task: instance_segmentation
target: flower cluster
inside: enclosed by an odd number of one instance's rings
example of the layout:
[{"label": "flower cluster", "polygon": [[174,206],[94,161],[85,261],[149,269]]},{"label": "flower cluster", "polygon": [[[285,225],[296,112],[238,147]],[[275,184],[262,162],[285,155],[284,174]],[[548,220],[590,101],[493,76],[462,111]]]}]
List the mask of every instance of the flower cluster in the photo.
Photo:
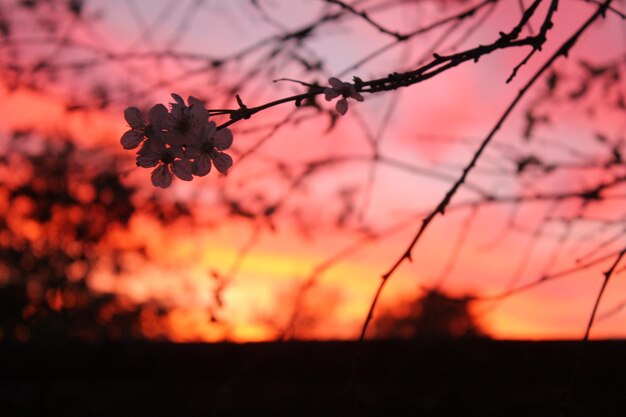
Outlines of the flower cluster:
[{"label": "flower cluster", "polygon": [[341,115],[345,115],[348,109],[348,104],[347,99],[350,98],[354,99],[360,102],[364,101],[363,96],[357,92],[354,85],[350,83],[341,81],[341,80],[335,77],[331,77],[328,81],[331,86],[324,89],[325,97],[328,102],[339,96],[342,98],[336,102],[336,109]]},{"label": "flower cluster", "polygon": [[124,133],[121,139],[121,143],[124,149],[134,149],[138,147],[137,156],[137,165],[146,168],[154,168],[151,175],[152,184],[157,187],[166,188],[170,186],[174,176],[189,182],[194,176],[204,176],[210,172],[213,164],[220,173],[226,173],[233,163],[232,157],[223,152],[232,146],[233,138],[231,131],[227,128],[217,129],[216,123],[209,120],[209,112],[201,101],[190,96],[186,104],[178,94],[172,94],[174,101],[169,112],[163,104],[157,104],[150,109],[146,120],[139,109],[132,107],[127,108],[124,113],[125,118],[131,129]]}]

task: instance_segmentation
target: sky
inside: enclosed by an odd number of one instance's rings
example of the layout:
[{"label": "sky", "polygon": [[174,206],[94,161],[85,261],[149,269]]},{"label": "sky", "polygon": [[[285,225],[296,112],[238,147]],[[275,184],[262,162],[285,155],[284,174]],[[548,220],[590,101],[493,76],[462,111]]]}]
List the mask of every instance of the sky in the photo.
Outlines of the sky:
[{"label": "sky", "polygon": [[[476,63],[466,63],[418,85],[388,93],[366,95],[364,103],[350,102],[348,113],[333,120],[330,112],[300,112],[302,120],[282,126],[253,153],[267,125],[273,126],[288,115],[293,106],[278,106],[233,126],[235,163],[227,176],[211,175],[187,183],[176,180],[171,188],[158,191],[162,198],[192,202],[204,226],[172,218],[165,226],[141,215],[133,218],[128,231],[112,231],[108,238],[112,245],[145,243],[152,262],[126,255],[127,273],[115,277],[103,266],[89,282],[98,291],[114,291],[134,301],[159,300],[171,307],[166,332],[174,341],[269,341],[283,332],[298,299],[298,289],[314,282],[297,308],[301,321],[298,338],[345,339],[357,337],[381,277],[408,246],[422,219],[438,203],[504,109],[552,51],[592,13],[594,6],[573,1],[561,5],[547,45],[506,85],[506,79],[523,56],[519,50],[493,53]],[[232,85],[250,107],[304,91],[297,82],[271,80],[287,78],[324,83],[328,76],[373,78],[408,69],[433,53],[429,50],[443,32],[437,31],[396,46],[358,68],[349,69],[357,61],[390,42],[390,38],[355,16],[319,27],[302,45],[287,43],[272,52],[280,59],[270,60],[271,47],[264,46],[240,58],[224,59],[279,32],[304,26],[321,13],[338,11],[320,1],[262,2],[262,10],[251,7],[248,1],[92,1],[82,10],[90,24],[61,20],[73,47],[47,41],[42,34],[15,33],[22,56],[48,56],[61,63],[94,60],[101,63],[84,72],[60,71],[55,79],[34,78],[38,88],[10,88],[6,77],[0,90],[0,128],[6,132],[27,127],[47,136],[66,132],[81,146],[108,149],[126,163],[125,181],[152,192],[148,170],[135,168],[132,153],[120,149],[119,138],[128,127],[122,113],[127,105],[146,109],[156,102],[168,103],[172,92],[205,100],[209,108],[234,108],[237,104],[227,92]],[[548,179],[539,176],[519,182],[512,160],[535,153],[548,160],[570,162],[569,145],[588,156],[600,151],[593,137],[599,130],[611,138],[624,134],[624,113],[601,112],[591,119],[587,107],[565,104],[550,113],[553,123],[539,132],[535,142],[523,141],[524,109],[534,98],[532,91],[503,127],[443,218],[438,216],[414,250],[413,261],[404,263],[387,283],[377,311],[386,312],[438,285],[452,296],[477,295],[487,298],[572,267],[590,251],[619,249],[620,240],[601,246],[609,231],[579,222],[568,237],[561,224],[546,221],[580,209],[575,202],[514,205],[500,202],[467,208],[478,197],[471,187],[477,185],[501,197],[580,188],[604,175],[576,168]],[[553,339],[582,337],[609,260],[497,301],[486,299],[473,305],[473,311],[487,334],[502,339]],[[601,63],[623,56],[625,43],[624,21],[611,14],[586,34],[568,61],[556,63],[558,71],[576,71],[576,62],[586,60]],[[624,301],[626,286],[623,270],[610,281],[591,337],[625,337],[626,309],[616,309]],[[488,42],[519,19],[518,2],[502,2],[475,31],[458,30],[440,48]],[[385,25],[405,32],[429,24],[447,13],[439,4],[427,3],[369,13]],[[253,209],[275,201],[281,204],[280,214],[270,222],[231,216],[221,203],[225,195]],[[111,104],[107,108],[68,112],[67,105],[91,101],[94,83],[109,88]],[[318,169],[295,187],[278,167],[298,176],[311,161],[341,159]],[[621,215],[619,204],[602,203],[584,209],[599,216]],[[214,291],[217,281],[210,274],[226,277],[222,306],[215,311]],[[297,59],[325,62],[322,73],[303,73]],[[216,71],[206,67],[216,59],[228,61]],[[374,148],[384,157],[375,165],[370,158]],[[334,104],[320,100],[321,109],[332,111]],[[363,1],[361,7],[374,7],[381,2]],[[211,308],[219,321],[210,321]],[[30,19],[26,12],[15,19]]]}]

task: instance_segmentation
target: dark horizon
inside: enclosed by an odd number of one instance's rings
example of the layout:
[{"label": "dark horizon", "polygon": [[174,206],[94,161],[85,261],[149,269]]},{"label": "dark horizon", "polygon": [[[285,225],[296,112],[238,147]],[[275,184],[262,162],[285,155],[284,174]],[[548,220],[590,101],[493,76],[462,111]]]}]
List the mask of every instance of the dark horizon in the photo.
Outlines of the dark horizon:
[{"label": "dark horizon", "polygon": [[[534,342],[477,340],[428,342],[418,341],[314,342],[206,343],[180,344],[145,342],[133,343],[71,344],[46,346],[30,344],[0,345],[0,403],[7,416],[31,415],[62,416],[127,416],[135,415],[166,416],[258,415],[339,416],[353,415],[355,389],[361,414],[365,416],[403,415],[458,416],[464,415],[499,416],[555,416],[562,407],[562,396],[567,387],[581,348],[580,342],[550,341]],[[626,341],[590,341],[572,391],[571,416],[593,415],[618,417],[626,407],[625,383],[619,381],[626,372]]]}]

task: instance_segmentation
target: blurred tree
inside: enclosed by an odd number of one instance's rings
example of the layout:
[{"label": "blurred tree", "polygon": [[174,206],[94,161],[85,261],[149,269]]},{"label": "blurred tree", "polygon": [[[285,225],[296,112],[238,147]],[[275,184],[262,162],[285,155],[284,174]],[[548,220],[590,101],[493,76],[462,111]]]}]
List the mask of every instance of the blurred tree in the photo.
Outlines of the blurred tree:
[{"label": "blurred tree", "polygon": [[[114,159],[103,152],[81,149],[67,139],[56,140],[39,138],[26,132],[17,132],[4,141],[5,149],[0,162],[0,173],[6,180],[0,183],[0,332],[1,340],[38,341],[129,339],[143,338],[142,321],[149,312],[157,319],[165,317],[166,308],[152,303],[138,305],[123,299],[117,294],[96,292],[90,286],[89,280],[97,269],[106,268],[112,274],[122,273],[124,266],[115,245],[106,242],[110,231],[127,228],[131,218],[138,210],[133,200],[136,189],[122,183],[114,167]],[[143,252],[139,246],[133,251]]]},{"label": "blurred tree", "polygon": [[397,304],[393,309],[382,312],[373,322],[372,333],[374,338],[391,339],[395,338],[406,339],[448,339],[484,337],[485,333],[480,327],[471,310],[471,301],[472,297],[468,296],[453,298],[438,290],[434,289],[428,291],[412,300]]}]

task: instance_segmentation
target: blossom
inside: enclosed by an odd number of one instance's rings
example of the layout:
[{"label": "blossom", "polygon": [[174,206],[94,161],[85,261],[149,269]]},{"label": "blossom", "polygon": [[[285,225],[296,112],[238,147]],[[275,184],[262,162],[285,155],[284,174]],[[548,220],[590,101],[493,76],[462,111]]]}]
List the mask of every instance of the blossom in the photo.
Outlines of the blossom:
[{"label": "blossom", "polygon": [[176,102],[171,104],[171,111],[164,120],[163,127],[167,129],[166,142],[173,146],[192,146],[197,139],[201,129],[207,122],[209,116],[209,112],[201,101],[193,96],[189,96],[188,101],[188,105],[185,105],[184,101],[178,94],[171,94]]},{"label": "blossom", "polygon": [[145,139],[153,135],[161,130],[161,126],[168,114],[166,107],[160,103],[151,108],[147,115],[148,121],[147,124],[140,110],[134,107],[127,108],[124,112],[124,116],[131,129],[124,133],[120,141],[124,149],[134,149]]},{"label": "blossom", "polygon": [[232,158],[224,152],[231,147],[233,140],[232,132],[227,128],[218,129],[216,122],[208,120],[210,113],[201,101],[191,95],[186,102],[177,94],[172,94],[174,102],[170,104],[170,111],[162,104],[155,105],[149,112],[146,119],[139,109],[132,107],[125,109],[124,116],[131,129],[124,133],[121,139],[122,146],[126,149],[134,149],[138,147],[136,162],[138,166],[145,168],[154,168],[151,174],[152,185],[167,189],[171,184],[175,176],[184,181],[191,181],[194,176],[203,176],[208,174],[214,165],[219,172],[225,174],[233,164]]},{"label": "blossom", "polygon": [[146,168],[156,167],[151,174],[151,179],[152,183],[155,187],[166,188],[170,186],[174,175],[183,180],[188,181],[192,180],[192,168],[191,161],[185,157],[183,150],[181,148],[168,146],[161,135],[155,135],[144,142],[144,144],[138,152],[137,165]]},{"label": "blossom", "polygon": [[324,88],[325,98],[328,102],[339,96],[343,97],[336,102],[336,109],[341,115],[345,115],[348,109],[348,104],[347,99],[350,98],[354,99],[360,102],[364,101],[363,96],[357,92],[354,85],[350,83],[341,81],[341,80],[335,77],[331,77],[328,81],[331,87]]},{"label": "blossom", "polygon": [[231,157],[222,151],[229,149],[233,141],[233,136],[231,131],[227,128],[217,130],[216,122],[210,121],[203,126],[197,142],[186,149],[187,156],[194,159],[192,173],[197,176],[203,176],[210,173],[212,162],[219,172],[225,174],[232,165],[233,161]]}]

